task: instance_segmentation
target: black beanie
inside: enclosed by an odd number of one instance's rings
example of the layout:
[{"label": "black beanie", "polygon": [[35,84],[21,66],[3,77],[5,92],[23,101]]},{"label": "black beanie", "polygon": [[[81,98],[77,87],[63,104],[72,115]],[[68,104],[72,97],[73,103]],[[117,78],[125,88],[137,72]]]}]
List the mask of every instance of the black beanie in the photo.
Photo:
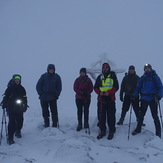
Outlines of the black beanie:
[{"label": "black beanie", "polygon": [[145,64],[144,67],[144,71],[146,67],[147,69],[147,67],[151,69],[152,69],[152,66],[149,64]]},{"label": "black beanie", "polygon": [[86,74],[86,67],[85,69],[84,67],[80,69],[80,73],[83,72]]},{"label": "black beanie", "polygon": [[135,67],[132,65],[130,65],[129,68],[129,70],[132,70],[130,69],[135,70]]}]

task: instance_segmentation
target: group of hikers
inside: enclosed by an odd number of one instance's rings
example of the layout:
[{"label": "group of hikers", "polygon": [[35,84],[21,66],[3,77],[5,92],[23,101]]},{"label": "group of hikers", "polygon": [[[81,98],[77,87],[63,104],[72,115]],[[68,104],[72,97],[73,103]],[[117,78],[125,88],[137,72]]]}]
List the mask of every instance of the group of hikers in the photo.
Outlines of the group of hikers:
[{"label": "group of hikers", "polygon": [[[97,126],[99,127],[99,131],[97,139],[103,138],[106,134],[107,129],[109,133],[107,139],[112,140],[116,131],[116,110],[115,95],[119,88],[119,84],[115,72],[111,71],[111,66],[107,63],[103,63],[101,74],[97,77],[94,86],[92,80],[88,77],[86,68],[81,68],[79,72],[79,77],[76,78],[73,85],[73,88],[75,92],[75,99],[77,110],[77,117],[78,123],[76,131],[80,131],[84,127],[85,129],[89,129],[89,109],[91,101],[91,93],[94,91],[97,95],[97,113],[98,121]],[[151,64],[145,64],[144,67],[144,73],[140,78],[136,73],[134,65],[129,66],[128,73],[126,73],[121,83],[120,92],[120,99],[122,102],[122,109],[121,116],[117,124],[118,125],[123,125],[126,113],[132,104],[132,106],[136,116],[137,122],[136,129],[132,133],[133,136],[141,132],[141,129],[144,124],[143,122],[148,106],[150,107],[151,112],[155,125],[156,135],[161,138],[161,126],[160,121],[158,115],[158,106],[159,102],[163,96],[163,86],[160,78],[152,68]],[[26,92],[25,88],[21,84],[21,76],[18,74],[14,74],[12,78],[9,82],[6,89],[1,103],[2,109],[6,110],[9,118],[8,125],[8,144],[14,144],[14,135],[18,138],[22,138],[21,130],[23,126],[23,114],[28,108]],[[54,64],[49,64],[47,68],[47,72],[41,75],[36,85],[36,90],[39,96],[41,108],[42,108],[42,114],[44,121],[44,127],[50,127],[50,114],[52,121],[52,127],[59,127],[58,116],[57,101],[59,97],[62,90],[62,84],[61,77],[56,73]],[[82,122],[84,119],[84,123]]]}]

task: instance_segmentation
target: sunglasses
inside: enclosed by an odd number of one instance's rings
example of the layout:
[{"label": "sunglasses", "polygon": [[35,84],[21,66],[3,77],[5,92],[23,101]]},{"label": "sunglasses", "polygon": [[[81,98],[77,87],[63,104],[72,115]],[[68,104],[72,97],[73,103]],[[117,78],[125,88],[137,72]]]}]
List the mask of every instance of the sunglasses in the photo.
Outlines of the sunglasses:
[{"label": "sunglasses", "polygon": [[110,68],[108,66],[104,66],[103,69],[105,69]]}]

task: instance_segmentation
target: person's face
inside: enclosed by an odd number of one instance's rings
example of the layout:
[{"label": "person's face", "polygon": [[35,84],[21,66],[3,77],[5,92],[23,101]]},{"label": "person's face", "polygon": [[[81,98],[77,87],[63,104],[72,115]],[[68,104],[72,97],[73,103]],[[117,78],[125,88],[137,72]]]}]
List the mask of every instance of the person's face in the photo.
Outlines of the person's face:
[{"label": "person's face", "polygon": [[80,72],[80,76],[85,76],[86,74],[84,72]]},{"label": "person's face", "polygon": [[109,67],[108,66],[104,66],[102,69],[103,73],[107,73],[109,71]]},{"label": "person's face", "polygon": [[149,67],[145,67],[144,71],[147,72],[151,72],[151,69]]},{"label": "person's face", "polygon": [[15,83],[18,84],[20,83],[20,79],[15,79]]},{"label": "person's face", "polygon": [[128,73],[130,74],[134,74],[135,70],[133,69],[129,69]]},{"label": "person's face", "polygon": [[52,74],[54,73],[54,69],[49,69],[49,73]]}]

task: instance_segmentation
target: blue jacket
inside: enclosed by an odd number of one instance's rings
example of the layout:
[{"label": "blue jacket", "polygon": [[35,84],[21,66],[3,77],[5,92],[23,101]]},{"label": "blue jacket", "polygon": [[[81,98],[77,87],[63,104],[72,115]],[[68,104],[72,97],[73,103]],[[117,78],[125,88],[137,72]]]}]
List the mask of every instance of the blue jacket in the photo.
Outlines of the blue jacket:
[{"label": "blue jacket", "polygon": [[153,99],[157,96],[155,95],[160,95],[158,96],[163,97],[163,86],[161,80],[157,74],[156,74],[155,70],[152,70],[149,74],[145,73],[143,75],[138,82],[137,88],[136,89],[133,96],[138,97],[140,93],[141,97],[141,99],[148,101],[154,100]]},{"label": "blue jacket", "polygon": [[37,92],[39,95],[39,99],[45,101],[57,100],[61,92],[62,88],[62,84],[60,76],[56,73],[52,74],[46,73],[44,73],[40,78],[37,83],[36,88]]}]

